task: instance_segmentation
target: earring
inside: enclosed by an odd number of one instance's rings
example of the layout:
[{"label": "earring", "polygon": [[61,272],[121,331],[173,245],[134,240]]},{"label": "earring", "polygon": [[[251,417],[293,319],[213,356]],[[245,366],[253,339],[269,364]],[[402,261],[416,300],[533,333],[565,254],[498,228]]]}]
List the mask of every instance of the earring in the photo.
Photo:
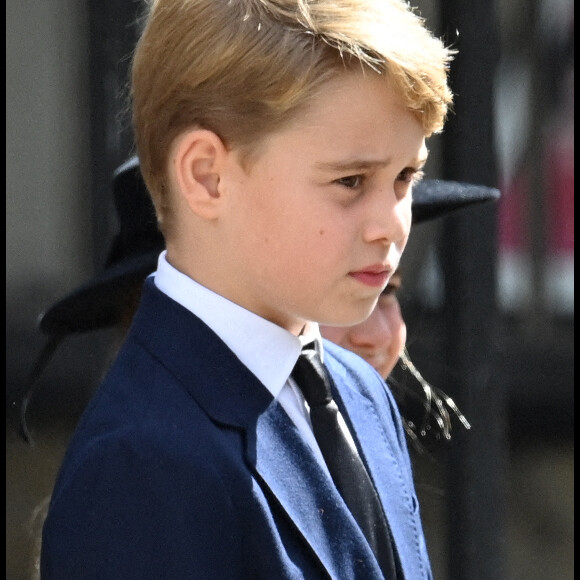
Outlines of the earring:
[{"label": "earring", "polygon": [[395,368],[400,371],[392,373],[387,382],[399,406],[405,430],[414,447],[421,453],[431,452],[443,440],[451,440],[452,414],[456,417],[466,429],[471,429],[470,424],[450,396],[440,389],[427,382],[412,361],[405,346]]}]

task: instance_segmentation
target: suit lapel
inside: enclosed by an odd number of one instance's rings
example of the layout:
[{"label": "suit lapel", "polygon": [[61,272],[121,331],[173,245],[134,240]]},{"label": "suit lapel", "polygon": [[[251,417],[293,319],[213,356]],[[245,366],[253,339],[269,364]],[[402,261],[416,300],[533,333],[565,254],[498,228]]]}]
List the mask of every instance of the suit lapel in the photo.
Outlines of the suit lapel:
[{"label": "suit lapel", "polygon": [[[403,569],[412,578],[424,577],[424,572],[419,572],[424,568],[419,547],[420,540],[419,536],[418,521],[415,517],[414,494],[411,472],[403,469],[407,463],[396,434],[395,427],[379,416],[376,406],[362,393],[362,389],[353,388],[351,377],[347,377],[343,367],[336,365],[331,359],[327,361],[338,387],[336,395],[337,403],[343,412],[347,408],[346,417],[353,434],[358,443],[361,455],[374,482],[387,518]],[[386,388],[379,377],[369,377],[377,383],[377,390]],[[385,398],[382,393],[375,398]]]},{"label": "suit lapel", "polygon": [[[345,504],[286,412],[254,375],[239,360],[217,335],[197,317],[159,291],[151,280],[146,280],[141,307],[134,318],[134,327],[138,329],[138,338],[180,381],[188,392],[215,422],[245,430],[246,460],[263,486],[266,496],[278,502],[332,578],[381,578],[380,570],[369,546]],[[159,331],[165,325],[171,332]]]},{"label": "suit lapel", "polygon": [[328,572],[331,578],[352,577],[344,571],[355,569],[357,578],[380,578],[381,574],[368,544],[336,489],[330,482],[326,473],[320,466],[310,448],[300,435],[294,424],[280,405],[275,401],[258,419],[255,434],[248,433],[248,454],[250,462],[255,465],[257,474],[275,497]]}]

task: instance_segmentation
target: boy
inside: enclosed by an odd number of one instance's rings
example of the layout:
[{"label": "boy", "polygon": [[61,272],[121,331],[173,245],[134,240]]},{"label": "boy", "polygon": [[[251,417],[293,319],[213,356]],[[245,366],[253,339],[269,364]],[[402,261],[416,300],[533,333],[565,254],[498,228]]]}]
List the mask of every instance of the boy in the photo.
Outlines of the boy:
[{"label": "boy", "polygon": [[[425,138],[442,127],[451,96],[445,80],[450,54],[400,1],[160,0],[152,3],[134,58],[132,74],[133,121],[141,166],[166,243],[154,277],[146,281],[140,305],[120,353],[77,427],[57,480],[43,533],[42,578],[80,578],[415,579],[431,577],[400,416],[379,375],[357,357],[321,339],[317,323],[347,325],[365,320],[397,267],[411,228],[411,187],[426,160]],[[314,342],[324,361],[321,371],[341,414],[340,433],[347,428],[353,458],[358,457],[366,478],[358,506],[339,483],[315,425],[315,402],[305,403],[307,385],[290,377],[303,345]]]}]

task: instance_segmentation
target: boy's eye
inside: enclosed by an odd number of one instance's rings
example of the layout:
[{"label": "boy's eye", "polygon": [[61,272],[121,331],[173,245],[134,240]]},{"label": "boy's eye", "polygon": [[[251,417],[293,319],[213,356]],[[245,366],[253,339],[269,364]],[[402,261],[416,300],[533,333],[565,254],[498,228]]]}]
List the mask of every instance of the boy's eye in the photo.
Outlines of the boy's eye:
[{"label": "boy's eye", "polygon": [[422,171],[415,168],[409,167],[401,171],[397,177],[397,180],[400,181],[413,184],[421,180],[424,174]]},{"label": "boy's eye", "polygon": [[348,176],[340,178],[341,179],[336,180],[337,183],[347,188],[351,189],[355,189],[361,186],[363,181],[363,175],[351,175],[353,176]]}]

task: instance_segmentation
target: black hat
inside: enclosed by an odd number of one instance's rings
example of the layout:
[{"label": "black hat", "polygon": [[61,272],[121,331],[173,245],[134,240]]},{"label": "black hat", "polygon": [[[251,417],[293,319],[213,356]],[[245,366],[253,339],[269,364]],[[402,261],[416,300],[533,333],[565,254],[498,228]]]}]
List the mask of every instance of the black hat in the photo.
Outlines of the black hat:
[{"label": "black hat", "polygon": [[63,335],[115,326],[120,321],[134,295],[134,289],[155,269],[159,254],[164,248],[164,238],[159,230],[152,202],[141,175],[138,157],[133,157],[118,168],[113,175],[113,191],[115,207],[120,230],[113,240],[103,270],[91,279],[51,306],[41,316],[39,325],[42,332],[49,335]]},{"label": "black hat", "polygon": [[[140,172],[138,157],[133,157],[116,170],[113,179],[113,193],[120,229],[114,240],[104,268],[99,274],[48,308],[40,318],[40,330],[47,335],[63,335],[113,326],[121,321],[127,306],[133,298],[134,289],[156,268],[158,255],[164,248],[164,240],[158,228],[153,206]],[[498,199],[500,195],[499,190],[489,187],[451,181],[425,179],[416,184],[413,191],[413,224],[424,222],[470,205]]]},{"label": "black hat", "polygon": [[412,217],[413,224],[419,223],[450,214],[455,210],[485,202],[498,200],[500,196],[499,189],[481,185],[447,180],[425,179],[417,183],[413,188]]}]

